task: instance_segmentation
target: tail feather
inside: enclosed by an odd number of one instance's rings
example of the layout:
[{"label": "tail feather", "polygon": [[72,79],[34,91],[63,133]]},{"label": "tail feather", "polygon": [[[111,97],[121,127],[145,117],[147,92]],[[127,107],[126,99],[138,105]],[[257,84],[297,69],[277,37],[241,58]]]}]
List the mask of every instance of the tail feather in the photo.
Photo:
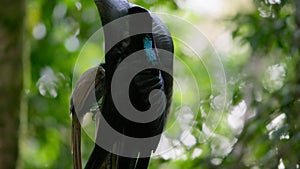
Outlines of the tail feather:
[{"label": "tail feather", "polygon": [[118,156],[111,153],[107,156],[107,157],[102,166],[100,169],[117,169],[117,168],[118,164],[117,166],[118,160]]},{"label": "tail feather", "polygon": [[95,145],[95,146],[92,153],[89,158],[87,163],[85,167],[85,169],[100,169],[100,168],[105,162],[109,162],[107,160],[109,154],[108,152],[97,145]]},{"label": "tail feather", "polygon": [[73,114],[72,115],[72,147],[73,159],[74,169],[82,169],[81,149],[81,126],[79,121],[75,113]]},{"label": "tail feather", "polygon": [[144,158],[139,158],[137,162],[137,164],[135,168],[136,169],[147,169],[149,164],[150,158],[151,157],[148,157]]},{"label": "tail feather", "polygon": [[85,169],[147,169],[149,164],[150,157],[144,158],[131,158],[119,156],[112,153],[110,153],[100,147],[96,145],[95,146],[91,155],[88,160],[87,165],[86,163]]},{"label": "tail feather", "polygon": [[119,159],[117,163],[118,165],[117,169],[135,169],[136,161],[138,160],[135,158],[131,158],[118,156]]}]

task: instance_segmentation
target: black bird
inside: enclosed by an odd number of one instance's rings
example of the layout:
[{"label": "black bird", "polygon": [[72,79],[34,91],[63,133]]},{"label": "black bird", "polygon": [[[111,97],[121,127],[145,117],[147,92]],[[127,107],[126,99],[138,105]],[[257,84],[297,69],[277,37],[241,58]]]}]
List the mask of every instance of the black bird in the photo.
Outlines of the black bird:
[{"label": "black bird", "polygon": [[[97,132],[96,141],[100,141],[107,136],[100,132],[104,127],[104,121],[108,123],[112,128],[123,135],[135,138],[147,138],[161,134],[165,126],[166,120],[171,104],[173,81],[172,77],[174,48],[172,39],[168,30],[161,20],[156,16],[147,10],[139,6],[130,3],[126,0],[95,0],[96,5],[100,14],[105,37],[105,63],[89,70],[83,74],[77,83],[71,98],[70,110],[72,115],[72,141],[73,149],[74,169],[81,169],[80,135],[81,129],[79,121],[81,121],[86,112],[102,98],[102,102],[100,108],[102,118],[99,119],[98,134]],[[152,67],[140,71],[130,82],[129,91],[124,92],[129,95],[130,102],[137,111],[144,112],[153,107],[158,110],[163,108],[162,113],[155,119],[145,122],[137,122],[129,120],[121,114],[113,99],[113,92],[118,89],[112,87],[112,80],[117,69],[122,72],[131,71],[131,65],[119,70],[119,64],[133,54],[137,54],[139,58],[144,58],[143,62],[145,62]],[[84,169],[97,169],[101,168],[122,169],[147,169],[150,160],[151,150],[142,156],[137,151],[125,152],[128,154],[133,154],[133,156],[128,157],[110,152],[96,144],[94,149]],[[168,60],[170,64],[164,65],[168,67],[168,73],[157,68],[164,60]],[[160,136],[149,144],[150,149],[154,151],[157,147]],[[118,144],[117,149],[122,151],[122,141],[118,140]],[[121,79],[116,79],[119,84],[126,83]],[[163,92],[151,93],[155,88]],[[135,17],[122,18],[128,16],[132,16],[135,14],[142,14]],[[122,20],[120,22],[112,23],[118,19]],[[138,64],[141,59],[137,59],[136,63],[131,64]],[[152,100],[151,104],[149,100]]]}]

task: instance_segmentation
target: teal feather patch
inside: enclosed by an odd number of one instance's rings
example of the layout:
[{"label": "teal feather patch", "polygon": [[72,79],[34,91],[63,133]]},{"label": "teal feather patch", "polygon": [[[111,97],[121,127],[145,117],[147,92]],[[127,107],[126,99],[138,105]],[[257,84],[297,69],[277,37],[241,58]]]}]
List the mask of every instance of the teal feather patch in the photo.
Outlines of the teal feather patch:
[{"label": "teal feather patch", "polygon": [[150,36],[149,38],[148,34],[143,40],[144,47],[148,60],[151,64],[156,65],[157,63],[157,58],[152,46],[152,40]]}]

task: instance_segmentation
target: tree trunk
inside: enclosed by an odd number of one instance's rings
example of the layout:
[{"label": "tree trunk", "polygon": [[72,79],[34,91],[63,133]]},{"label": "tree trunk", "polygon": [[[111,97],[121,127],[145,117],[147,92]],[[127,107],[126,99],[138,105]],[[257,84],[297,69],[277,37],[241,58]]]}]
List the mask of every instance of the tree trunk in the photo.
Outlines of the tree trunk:
[{"label": "tree trunk", "polygon": [[18,156],[19,115],[20,113],[20,103],[23,79],[22,65],[23,33],[23,23],[25,10],[24,0],[17,0],[13,1],[7,0],[2,0],[0,7],[0,168],[11,169],[17,168],[16,167]]}]

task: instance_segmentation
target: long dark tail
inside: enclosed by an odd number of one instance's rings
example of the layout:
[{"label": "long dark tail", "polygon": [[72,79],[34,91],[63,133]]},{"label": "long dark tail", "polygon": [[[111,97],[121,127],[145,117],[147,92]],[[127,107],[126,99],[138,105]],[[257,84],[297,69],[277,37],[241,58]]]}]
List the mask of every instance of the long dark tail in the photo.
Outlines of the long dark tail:
[{"label": "long dark tail", "polygon": [[118,156],[114,154],[108,152],[96,145],[95,146],[91,155],[85,167],[85,169],[147,169],[149,164],[150,157],[136,159],[138,158],[130,158]]},{"label": "long dark tail", "polygon": [[117,169],[118,156],[117,156],[113,154],[109,153],[106,159],[100,169]]},{"label": "long dark tail", "polygon": [[150,158],[151,157],[146,157],[148,158],[139,158],[135,169],[147,169],[149,164]]},{"label": "long dark tail", "polygon": [[[85,167],[85,169],[100,169],[101,166],[105,163],[111,163],[109,162],[110,160],[108,155],[110,154],[108,152],[97,145],[95,145],[95,146],[92,153],[89,158],[87,163]],[[112,166],[111,164],[107,164],[107,165],[111,165]],[[106,167],[105,169],[107,169]]]},{"label": "long dark tail", "polygon": [[79,121],[76,115],[76,113],[73,113],[72,116],[72,145],[73,157],[73,161],[74,169],[82,169],[81,149],[81,126]]}]

